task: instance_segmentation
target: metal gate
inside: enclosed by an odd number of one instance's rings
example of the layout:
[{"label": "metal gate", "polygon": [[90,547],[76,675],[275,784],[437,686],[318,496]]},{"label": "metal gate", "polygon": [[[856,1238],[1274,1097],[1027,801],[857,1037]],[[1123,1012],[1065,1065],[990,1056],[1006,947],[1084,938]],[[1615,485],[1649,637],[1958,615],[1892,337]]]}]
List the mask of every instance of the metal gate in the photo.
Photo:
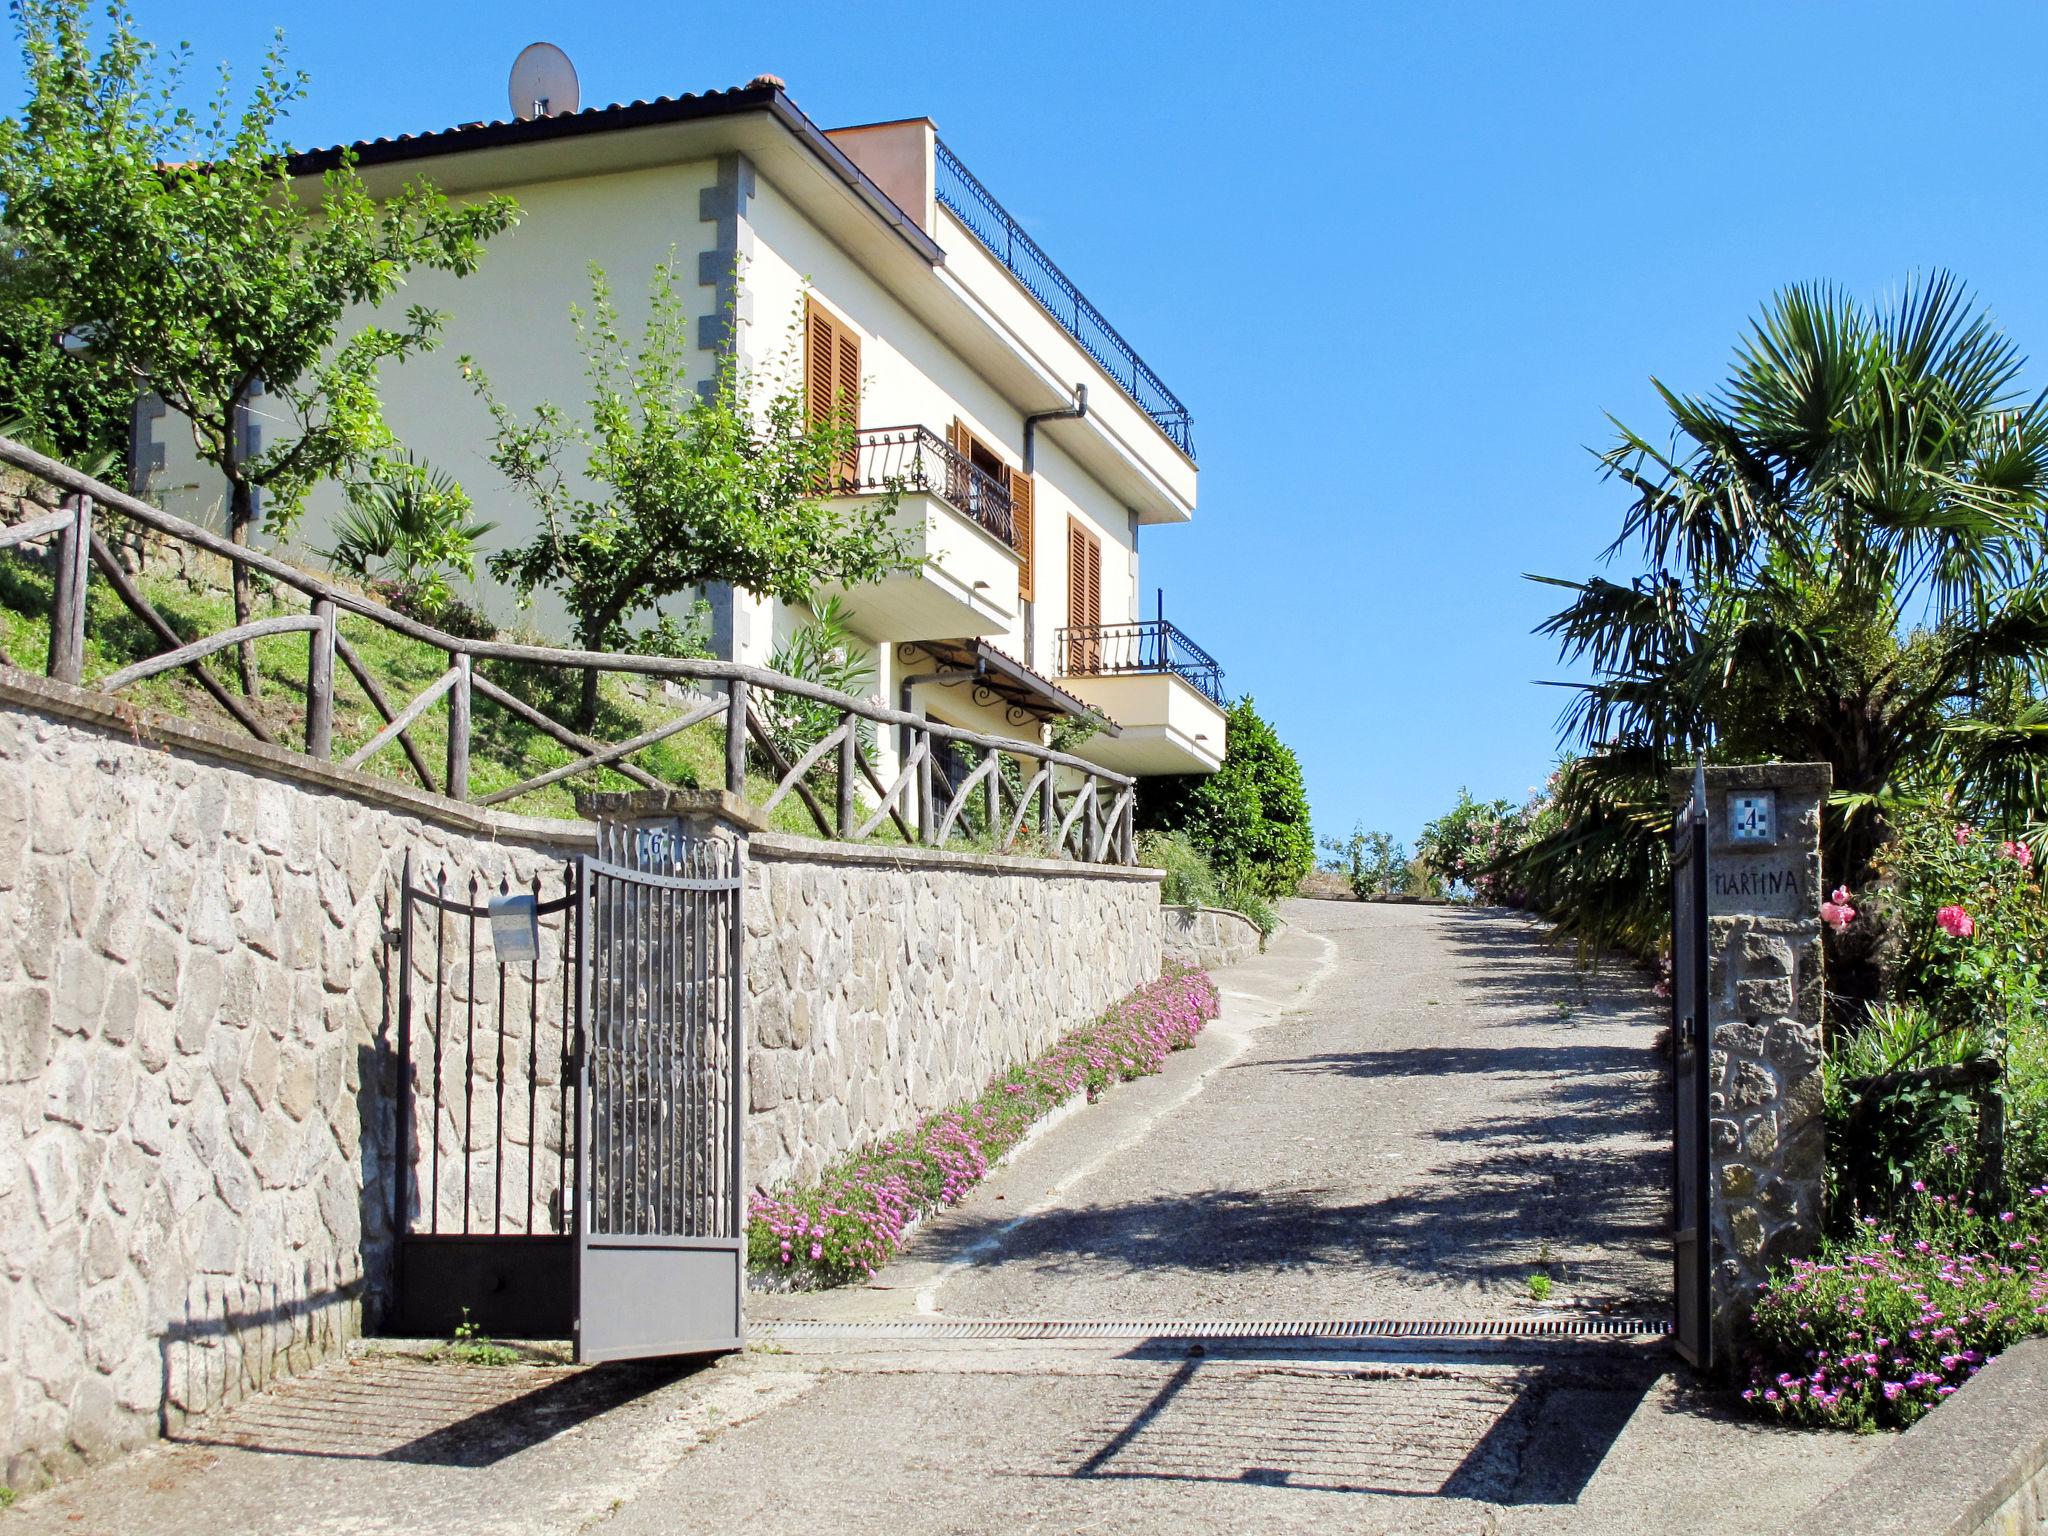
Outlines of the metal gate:
[{"label": "metal gate", "polygon": [[591,940],[584,975],[587,1041],[580,1055],[577,1181],[577,1360],[590,1361],[737,1349],[742,1341],[741,1303],[744,1283],[740,1100],[742,1078],[740,857],[736,844],[720,839],[689,839],[665,829],[600,822],[598,858],[584,861],[584,930]]},{"label": "metal gate", "polygon": [[522,889],[406,862],[399,893],[396,1124],[393,1140],[394,1332],[413,1337],[447,1336],[466,1322],[495,1337],[572,1338],[580,1361],[728,1350],[741,1344],[742,1229],[739,849],[732,843],[601,829],[599,856],[570,862],[552,895],[538,879]]},{"label": "metal gate", "polygon": [[1689,801],[1675,821],[1672,851],[1672,1033],[1674,1068],[1673,1217],[1675,1344],[1680,1353],[1699,1370],[1713,1367],[1711,1283],[1712,1251],[1709,1150],[1711,1032],[1708,933],[1708,805],[1703,771],[1699,769]]}]

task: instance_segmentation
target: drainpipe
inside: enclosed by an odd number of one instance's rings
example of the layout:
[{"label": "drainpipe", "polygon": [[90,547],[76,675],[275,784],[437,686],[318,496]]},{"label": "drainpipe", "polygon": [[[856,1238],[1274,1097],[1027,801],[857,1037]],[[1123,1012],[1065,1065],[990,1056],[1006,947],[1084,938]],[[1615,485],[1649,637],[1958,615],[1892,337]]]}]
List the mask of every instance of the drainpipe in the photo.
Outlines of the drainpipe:
[{"label": "drainpipe", "polygon": [[[1074,404],[1058,410],[1025,415],[1023,422],[1022,453],[1022,472],[1029,476],[1035,469],[1035,439],[1038,424],[1058,420],[1078,420],[1086,417],[1088,410],[1088,393],[1086,383],[1074,384]],[[1036,665],[1035,644],[1035,601],[1025,603],[1024,644],[1027,665]]]}]

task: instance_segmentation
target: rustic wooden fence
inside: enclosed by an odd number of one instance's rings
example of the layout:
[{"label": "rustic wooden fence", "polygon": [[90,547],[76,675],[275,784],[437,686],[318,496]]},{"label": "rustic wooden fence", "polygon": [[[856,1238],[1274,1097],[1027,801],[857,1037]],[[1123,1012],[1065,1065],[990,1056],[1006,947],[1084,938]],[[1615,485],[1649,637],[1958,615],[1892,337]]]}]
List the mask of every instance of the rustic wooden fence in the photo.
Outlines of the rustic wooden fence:
[{"label": "rustic wooden fence", "polygon": [[[580,756],[479,798],[474,803],[495,805],[594,770],[608,769],[645,788],[668,787],[633,758],[656,744],[702,723],[723,724],[726,790],[746,794],[749,745],[772,770],[775,782],[758,807],[767,813],[794,796],[821,837],[863,843],[887,824],[906,843],[942,848],[976,821],[987,844],[1099,863],[1134,863],[1134,780],[1037,743],[962,729],[761,668],[723,661],[591,652],[459,637],[412,619],[262,550],[244,547],[0,436],[0,460],[65,492],[63,508],[0,528],[0,549],[37,543],[48,549],[54,576],[46,675],[62,683],[85,687],[87,593],[95,572],[165,648],[88,685],[111,696],[149,677],[182,668],[232,720],[260,741],[286,747],[237,694],[200,663],[217,652],[267,636],[303,632],[308,636],[303,754],[333,760],[337,665],[349,673],[386,724],[342,761],[353,769],[396,747],[424,789],[469,802],[473,707],[481,698]],[[308,611],[263,617],[187,642],[149,602],[107,539],[106,518],[116,518],[249,569],[307,599]],[[629,740],[603,741],[565,725],[491,678],[483,668],[494,665],[634,675],[717,693]],[[410,699],[393,700],[336,623],[347,612],[444,652],[447,669]],[[792,760],[777,744],[756,702],[779,694],[838,711],[838,723]],[[411,731],[428,710],[446,712],[446,752],[439,782]],[[896,729],[906,746],[886,783],[863,741],[863,724]],[[979,754],[969,771],[949,772],[949,763]]]}]

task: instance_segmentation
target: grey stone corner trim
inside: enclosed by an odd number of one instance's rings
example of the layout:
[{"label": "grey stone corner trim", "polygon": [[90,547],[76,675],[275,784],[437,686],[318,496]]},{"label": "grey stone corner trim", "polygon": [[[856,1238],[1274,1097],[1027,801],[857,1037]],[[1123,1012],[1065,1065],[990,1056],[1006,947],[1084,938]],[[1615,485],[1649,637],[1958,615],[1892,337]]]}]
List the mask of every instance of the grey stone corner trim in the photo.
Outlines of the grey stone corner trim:
[{"label": "grey stone corner trim", "polygon": [[292,781],[299,787],[345,795],[369,805],[403,813],[457,832],[493,841],[507,837],[559,845],[571,853],[594,846],[594,828],[588,823],[489,810],[275,746],[201,722],[180,719],[155,710],[141,709],[106,695],[10,669],[0,668],[0,707],[19,709],[102,730],[140,745],[250,769]]},{"label": "grey stone corner trim", "polygon": [[1108,865],[1012,854],[993,855],[912,846],[839,843],[789,833],[758,833],[750,839],[749,852],[756,861],[790,861],[832,866],[863,866],[918,870],[940,870],[1001,876],[1028,875],[1101,880],[1156,886],[1164,877],[1164,871],[1152,867]]},{"label": "grey stone corner trim", "polygon": [[1947,1401],[1867,1462],[1852,1478],[1785,1528],[1788,1536],[1968,1536],[2041,1530],[2048,1514],[2048,1337],[2023,1342],[1990,1364]]},{"label": "grey stone corner trim", "polygon": [[131,413],[130,444],[130,493],[143,498],[149,494],[151,474],[167,467],[167,446],[156,440],[154,423],[166,417],[168,408],[162,398],[153,392],[145,391],[137,397]]},{"label": "grey stone corner trim", "polygon": [[[699,193],[699,221],[715,225],[710,244],[698,254],[698,285],[711,289],[711,309],[698,317],[698,349],[746,364],[744,329],[752,324],[751,297],[740,280],[742,264],[753,254],[754,240],[748,213],[757,190],[756,171],[745,155],[730,151],[717,159],[716,181]],[[699,382],[700,393],[706,391],[713,383],[709,379]]]}]

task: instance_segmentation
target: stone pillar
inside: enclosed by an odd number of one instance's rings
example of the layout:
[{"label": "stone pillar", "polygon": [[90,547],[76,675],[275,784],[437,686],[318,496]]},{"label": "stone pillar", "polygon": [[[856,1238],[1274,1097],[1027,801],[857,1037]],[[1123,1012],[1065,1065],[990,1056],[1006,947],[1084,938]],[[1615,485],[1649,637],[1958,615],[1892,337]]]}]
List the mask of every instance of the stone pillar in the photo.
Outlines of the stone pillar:
[{"label": "stone pillar", "polygon": [[735,842],[743,850],[749,833],[768,830],[767,821],[753,805],[725,791],[657,789],[579,793],[576,797],[578,813],[598,825],[597,856],[628,868],[664,870],[644,861],[652,849],[646,840],[663,834],[690,839],[719,838]]},{"label": "stone pillar", "polygon": [[1708,934],[1711,1037],[1709,1131],[1716,1353],[1734,1360],[1757,1286],[1773,1266],[1810,1253],[1820,1237],[1825,1153],[1821,1075],[1824,966],[1819,905],[1824,895],[1819,844],[1822,805],[1832,785],[1830,764],[1770,764],[1706,768],[1708,823]]}]

